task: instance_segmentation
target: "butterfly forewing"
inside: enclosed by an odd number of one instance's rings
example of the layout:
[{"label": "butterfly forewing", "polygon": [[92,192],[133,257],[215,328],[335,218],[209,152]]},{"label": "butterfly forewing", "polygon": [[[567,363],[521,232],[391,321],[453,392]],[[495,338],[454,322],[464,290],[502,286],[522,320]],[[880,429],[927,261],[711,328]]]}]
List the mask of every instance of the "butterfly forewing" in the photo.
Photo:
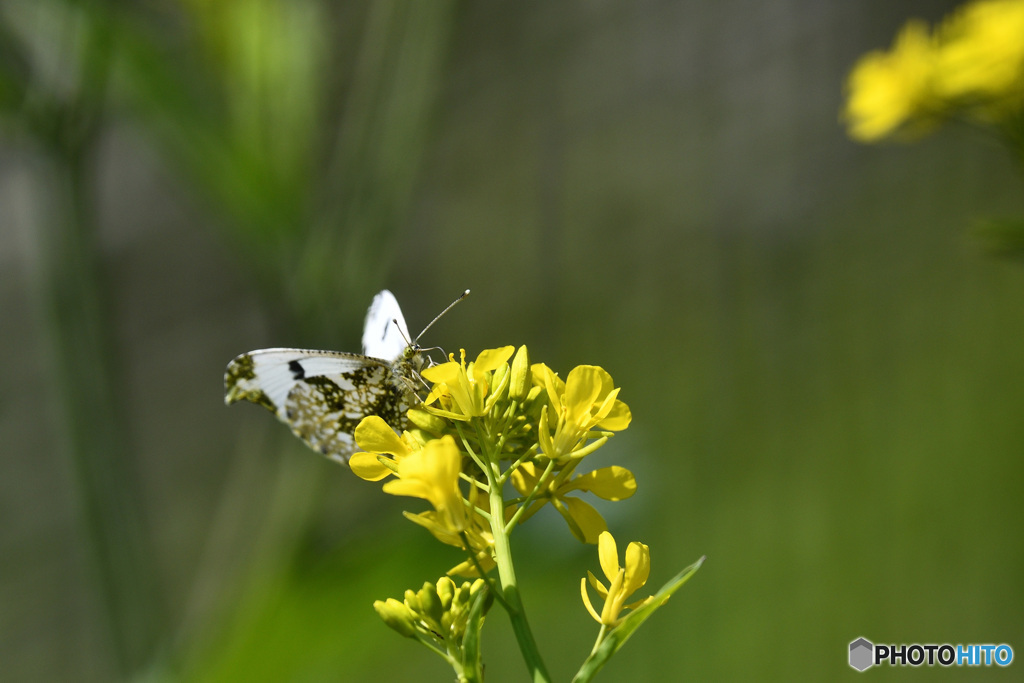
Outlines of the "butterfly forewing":
[{"label": "butterfly forewing", "polygon": [[271,411],[311,448],[335,460],[345,463],[355,450],[353,431],[364,417],[376,414],[397,430],[408,428],[406,412],[420,402],[420,394],[427,387],[419,373],[425,359],[422,351],[410,338],[400,307],[391,292],[384,290],[376,295],[367,313],[362,341],[365,355],[338,352],[282,348],[262,349],[240,355],[229,364],[225,374],[226,403],[246,400],[261,405]]},{"label": "butterfly forewing", "polygon": [[229,364],[225,374],[226,403],[247,400],[269,409],[310,447],[335,460],[346,462],[355,449],[353,431],[365,416],[378,415],[398,430],[406,427],[406,411],[418,402],[417,350],[410,346],[408,330],[398,303],[387,289],[376,295],[367,313],[363,336],[364,355],[337,352],[283,348],[263,349],[240,355]]},{"label": "butterfly forewing", "polygon": [[392,361],[400,359],[405,353],[411,342],[407,326],[397,301],[389,290],[382,290],[374,298],[367,312],[362,340],[363,352],[366,356]]},{"label": "butterfly forewing", "polygon": [[355,449],[352,433],[362,418],[369,415],[378,415],[395,428],[406,428],[405,412],[419,400],[412,389],[416,385],[400,373],[404,365],[366,356],[336,352],[279,348],[258,350],[239,356],[230,363],[225,375],[226,402],[248,400],[269,409],[311,448],[333,459],[346,462]]}]

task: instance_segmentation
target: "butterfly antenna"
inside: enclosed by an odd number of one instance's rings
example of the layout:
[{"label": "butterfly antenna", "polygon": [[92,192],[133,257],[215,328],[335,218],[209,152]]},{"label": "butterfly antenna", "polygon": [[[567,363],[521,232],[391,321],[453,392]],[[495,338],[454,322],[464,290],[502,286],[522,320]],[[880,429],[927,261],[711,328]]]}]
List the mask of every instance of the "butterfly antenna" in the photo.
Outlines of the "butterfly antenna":
[{"label": "butterfly antenna", "polygon": [[413,342],[410,341],[403,330],[401,325],[398,322],[397,318],[392,318],[391,322],[393,323],[401,336],[408,346],[413,346]]},{"label": "butterfly antenna", "polygon": [[417,343],[420,338],[444,315],[457,304],[463,300],[470,294],[470,290],[466,289],[463,294],[451,303],[432,320],[417,336],[414,344]]}]

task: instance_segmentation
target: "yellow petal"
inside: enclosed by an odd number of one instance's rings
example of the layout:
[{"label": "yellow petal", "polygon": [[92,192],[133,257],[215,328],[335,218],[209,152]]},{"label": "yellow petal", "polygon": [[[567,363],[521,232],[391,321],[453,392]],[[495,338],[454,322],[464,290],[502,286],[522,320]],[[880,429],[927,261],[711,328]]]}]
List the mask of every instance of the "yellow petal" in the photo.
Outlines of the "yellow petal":
[{"label": "yellow petal", "polygon": [[606,531],[600,534],[598,542],[599,558],[602,570],[610,581],[618,574],[620,568],[617,555],[616,543],[613,537],[609,532]]},{"label": "yellow petal", "polygon": [[511,474],[511,481],[515,489],[522,495],[528,495],[536,485],[540,478],[535,465],[531,462],[524,462]]},{"label": "yellow petal", "polygon": [[378,416],[373,415],[364,418],[355,429],[354,436],[356,442],[361,449],[369,452],[387,454],[402,457],[410,454],[410,449],[384,420]]},{"label": "yellow petal", "polygon": [[449,388],[453,391],[453,397],[463,413],[472,416],[482,416],[484,412],[484,398],[488,389],[487,378],[486,374],[477,370],[475,366],[471,366],[467,372],[462,372],[458,377],[458,385]]},{"label": "yellow petal", "polygon": [[436,538],[444,544],[463,549],[464,545],[458,532],[451,530],[439,523],[439,515],[435,510],[431,510],[416,514],[407,511],[403,511],[403,515],[410,521],[426,529]]},{"label": "yellow petal", "polygon": [[462,368],[460,363],[454,361],[450,361],[445,363],[433,366],[422,370],[420,374],[429,381],[436,384],[441,383],[451,384],[455,382],[458,374]]},{"label": "yellow petal", "polygon": [[561,407],[561,397],[564,392],[564,384],[560,378],[549,367],[542,363],[538,363],[531,366],[531,374],[534,384],[544,388],[548,395],[548,399],[549,403],[554,410],[559,411]]},{"label": "yellow petal", "polygon": [[611,431],[620,431],[626,429],[631,421],[631,412],[628,406],[622,401],[615,400],[611,409],[605,417],[596,424],[599,428]]},{"label": "yellow petal", "polygon": [[433,488],[427,483],[417,478],[411,476],[407,473],[406,478],[387,482],[382,488],[384,492],[392,495],[414,497],[421,498],[429,500],[433,493]]},{"label": "yellow petal", "polygon": [[621,390],[617,388],[605,394],[601,394],[599,399],[594,404],[597,410],[592,410],[590,421],[586,426],[589,428],[604,420],[610,413],[615,405],[617,396]]},{"label": "yellow petal", "polygon": [[581,581],[581,595],[586,609],[597,622],[601,624],[601,618],[592,605],[586,586],[587,586],[587,582],[584,577]]},{"label": "yellow petal", "polygon": [[563,406],[566,410],[566,421],[573,425],[582,425],[589,421],[591,410],[600,396],[603,380],[602,374],[607,375],[600,367],[583,365],[573,368],[566,379],[565,393],[562,399]]},{"label": "yellow petal", "polygon": [[461,456],[450,435],[441,439],[429,442],[424,448],[403,458],[398,463],[398,472],[399,480],[389,482],[382,488],[386,493],[424,498],[431,501],[440,514],[444,514],[445,510],[453,507],[462,508],[462,499],[458,487],[458,482],[461,465]]},{"label": "yellow petal", "polygon": [[632,496],[636,490],[636,482],[634,476],[628,469],[618,466],[610,466],[574,478],[562,491],[575,490],[588,491],[603,499],[611,501],[618,501]]},{"label": "yellow petal", "polygon": [[586,502],[574,497],[566,497],[561,500],[566,506],[573,520],[583,534],[585,543],[597,543],[600,535],[607,530],[607,526],[603,518],[598,511]]},{"label": "yellow petal", "polygon": [[485,372],[493,371],[508,360],[516,350],[514,346],[509,345],[501,348],[481,351],[476,360],[475,366],[478,371]]},{"label": "yellow petal", "polygon": [[628,596],[644,585],[648,579],[650,568],[650,555],[648,546],[638,542],[631,542],[627,548],[625,560],[625,577],[623,586],[624,596]]},{"label": "yellow petal", "polygon": [[392,474],[392,470],[380,462],[376,454],[362,452],[358,452],[353,454],[348,463],[351,470],[357,476],[368,481],[378,481]]}]

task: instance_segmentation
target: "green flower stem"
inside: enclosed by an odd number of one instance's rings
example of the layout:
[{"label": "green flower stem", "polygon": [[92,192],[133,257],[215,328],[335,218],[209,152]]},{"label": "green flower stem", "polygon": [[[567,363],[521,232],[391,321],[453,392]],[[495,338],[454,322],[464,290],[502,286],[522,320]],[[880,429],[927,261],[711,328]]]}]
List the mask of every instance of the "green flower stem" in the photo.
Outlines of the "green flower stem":
[{"label": "green flower stem", "polygon": [[[523,657],[535,683],[550,683],[551,679],[543,662],[525,615],[525,611],[519,592],[513,564],[509,537],[504,528],[504,511],[505,505],[500,478],[500,465],[495,454],[484,452],[478,458],[486,463],[481,468],[488,480],[490,511],[490,522],[494,543],[495,559],[501,584],[501,591],[495,594],[505,597],[500,602],[507,611]],[[491,444],[491,439],[477,419],[473,421],[482,446],[486,447]]]},{"label": "green flower stem", "polygon": [[551,460],[539,479],[537,484],[520,506],[512,518],[505,524],[505,532],[510,533],[513,528],[521,521],[525,521],[524,513],[533,501],[538,493],[546,487],[547,481],[546,481],[554,467],[555,461]]},{"label": "green flower stem", "polygon": [[512,624],[521,651],[535,683],[547,683],[551,680],[538,650],[527,620],[517,585],[512,559],[509,538],[503,527],[503,516],[504,502],[500,489],[492,487],[490,497],[495,558],[505,599],[504,603]]},{"label": "green flower stem", "polygon": [[488,587],[493,593],[498,602],[504,606],[507,611],[511,611],[511,606],[506,601],[503,593],[495,583],[493,577],[483,570],[477,557],[470,544],[467,536],[465,532],[460,532],[460,536],[463,542],[464,549],[466,550],[470,561],[477,571],[479,575],[485,582]]},{"label": "green flower stem", "polygon": [[536,456],[536,445],[535,445],[522,454],[516,461],[511,464],[501,476],[500,481],[503,483],[511,478],[512,475],[520,465]]},{"label": "green flower stem", "polygon": [[599,632],[591,652],[592,657],[597,651],[604,639],[607,633],[608,628],[606,624],[601,624]]}]

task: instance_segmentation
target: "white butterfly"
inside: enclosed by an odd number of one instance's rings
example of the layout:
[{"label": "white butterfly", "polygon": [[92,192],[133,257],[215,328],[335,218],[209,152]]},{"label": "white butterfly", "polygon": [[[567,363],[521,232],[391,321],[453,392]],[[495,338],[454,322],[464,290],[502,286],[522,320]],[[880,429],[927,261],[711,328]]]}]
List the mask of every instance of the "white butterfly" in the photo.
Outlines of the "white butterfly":
[{"label": "white butterfly", "polygon": [[[384,290],[376,295],[367,313],[362,340],[363,355],[340,352],[283,348],[260,349],[240,355],[230,362],[225,373],[225,402],[229,404],[245,399],[269,409],[311,448],[334,460],[345,463],[356,449],[352,433],[363,418],[369,415],[378,415],[394,428],[407,428],[406,411],[420,402],[419,390],[424,384],[418,373],[427,359],[420,348],[411,338],[399,305],[390,291]],[[424,332],[452,306],[469,294],[468,290],[425,327]]]}]

